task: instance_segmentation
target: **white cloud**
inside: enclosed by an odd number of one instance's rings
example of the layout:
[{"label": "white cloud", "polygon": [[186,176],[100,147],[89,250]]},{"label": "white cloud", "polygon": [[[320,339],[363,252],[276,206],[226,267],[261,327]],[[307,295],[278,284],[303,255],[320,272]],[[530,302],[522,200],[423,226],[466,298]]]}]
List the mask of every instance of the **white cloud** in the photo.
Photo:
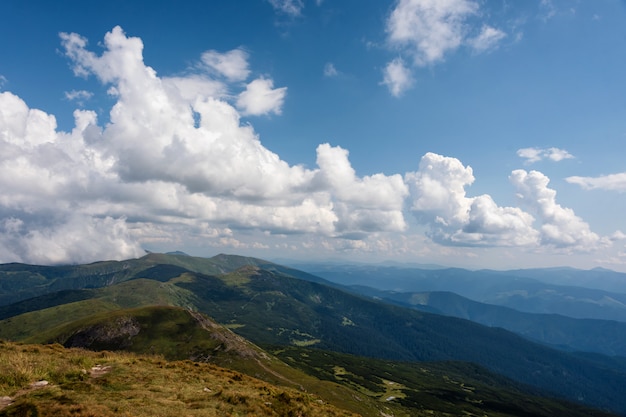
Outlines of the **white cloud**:
[{"label": "white cloud", "polygon": [[488,194],[469,198],[464,188],[474,182],[472,168],[463,166],[457,159],[429,153],[422,158],[417,172],[407,174],[404,179],[410,186],[412,204],[411,209],[420,223],[428,225],[432,240],[446,245],[485,246],[521,246],[530,248],[549,247],[564,251],[589,251],[608,246],[615,237],[601,237],[590,230],[590,226],[568,208],[563,207],[556,202],[556,191],[548,187],[549,178],[537,171],[514,170],[510,177],[511,183],[515,186],[519,200],[532,214],[517,207],[499,207]]},{"label": "white cloud", "polygon": [[576,184],[587,190],[598,189],[622,192],[626,192],[626,172],[620,173],[596,177],[590,177],[572,176],[565,179],[568,183]]},{"label": "white cloud", "polygon": [[382,84],[387,86],[391,94],[395,97],[399,97],[407,90],[413,86],[414,82],[410,69],[405,64],[401,58],[397,58],[388,63],[383,72],[384,74]]},{"label": "white cloud", "polygon": [[7,85],[8,81],[6,77],[0,74],[0,88],[2,88],[6,83]]},{"label": "white cloud", "polygon": [[90,99],[93,95],[93,93],[83,90],[72,90],[64,93],[67,100],[86,100]]},{"label": "white cloud", "polygon": [[337,229],[343,233],[383,231],[403,231],[406,226],[402,212],[404,199],[409,193],[400,175],[387,176],[380,174],[358,178],[348,159],[348,152],[340,147],[332,147],[326,143],[317,147],[317,163],[320,168],[314,181],[315,185],[330,190],[338,218],[337,223]]},{"label": "white cloud", "polygon": [[536,148],[525,148],[517,150],[517,155],[522,158],[526,159],[526,163],[532,163],[537,162],[543,159],[543,150]]},{"label": "white cloud", "polygon": [[410,186],[412,202],[411,209],[419,221],[429,227],[431,238],[440,243],[448,245],[485,246],[524,246],[537,244],[538,233],[532,227],[533,217],[518,208],[497,206],[489,194],[476,197],[466,197],[465,187],[475,182],[471,167],[465,167],[458,159],[446,157],[428,152],[421,160],[418,171],[406,174],[405,180]]},{"label": "white cloud", "polygon": [[40,264],[56,264],[70,261],[74,263],[87,263],[95,260],[126,259],[140,256],[145,253],[131,237],[124,218],[114,219],[110,217],[102,218],[80,215],[71,215],[66,219],[55,224],[42,225],[36,229],[25,230],[25,223],[21,220],[13,218],[4,219],[0,224],[0,257],[6,261],[10,260]]},{"label": "white cloud", "polygon": [[[117,27],[105,36],[101,55],[87,50],[87,40],[76,34],[60,34],[63,47],[76,76],[95,77],[115,94],[107,125],[100,126],[94,111],[75,110],[75,128],[70,132],[58,131],[54,116],[30,107],[13,93],[0,93],[0,189],[4,190],[0,197],[0,261],[26,261],[42,263],[85,262],[108,258],[118,259],[141,255],[141,244],[208,245],[207,239],[252,248],[266,247],[263,242],[242,239],[240,234],[225,234],[219,230],[248,230],[287,235],[302,233],[333,239],[340,237],[366,239],[376,234],[404,230],[403,202],[407,192],[401,177],[379,174],[357,177],[343,149],[322,144],[318,149],[318,169],[291,166],[263,146],[250,124],[241,124],[239,111],[233,106],[226,81],[243,78],[244,72],[195,74],[163,78],[143,62],[143,43]],[[279,113],[287,89],[274,88],[270,79],[260,78],[248,84],[236,102],[244,114]]]},{"label": "white cloud", "polygon": [[302,0],[268,0],[274,9],[278,12],[292,17],[297,17],[301,15],[301,12],[304,6]]},{"label": "white cloud", "polygon": [[443,60],[446,53],[454,50],[461,46],[466,36],[465,20],[478,12],[479,6],[474,0],[399,0],[387,21],[387,28],[389,43],[404,48],[413,56],[416,65],[423,66],[436,63]]},{"label": "white cloud", "polygon": [[221,82],[210,78],[204,74],[194,74],[183,77],[168,77],[162,78],[164,88],[168,90],[168,94],[175,95],[179,95],[180,99],[193,103],[197,100],[202,101],[204,97],[214,97],[223,98],[227,97],[227,86]]},{"label": "white cloud", "polygon": [[[477,53],[481,53],[495,49],[506,36],[504,31],[483,23],[480,28],[476,28],[474,22],[469,18],[480,19],[480,3],[473,0],[398,0],[386,22],[387,42],[394,52],[410,56],[413,65],[419,67],[430,66],[444,61],[446,56],[463,46],[467,46]],[[390,92],[397,97],[412,84],[409,70],[401,58],[397,58],[386,66],[383,83],[389,86]]]},{"label": "white cloud", "polygon": [[225,77],[230,81],[243,81],[247,79],[250,73],[248,61],[248,54],[243,50],[239,49],[235,49],[225,53],[220,53],[214,50],[210,50],[203,53],[201,57],[201,60],[204,65]]},{"label": "white cloud", "polygon": [[480,32],[475,38],[468,39],[468,43],[475,51],[479,53],[487,51],[492,49],[496,47],[501,40],[506,37],[506,33],[498,29],[492,27],[484,24]]},{"label": "white cloud", "polygon": [[561,161],[565,159],[572,159],[575,157],[565,150],[560,149],[556,148],[549,148],[547,151],[547,157],[551,160],[557,162]]},{"label": "white cloud", "polygon": [[526,159],[525,163],[530,164],[546,159],[549,159],[555,162],[559,162],[565,159],[572,159],[575,157],[568,152],[568,151],[554,147],[550,148],[534,148],[522,148],[517,151],[517,155],[522,158]]},{"label": "white cloud", "polygon": [[84,106],[86,101],[87,101],[93,97],[93,93],[85,90],[71,90],[64,93],[66,99],[70,101],[75,101],[80,107]]},{"label": "white cloud", "polygon": [[247,84],[246,90],[239,94],[237,101],[237,107],[241,110],[244,115],[263,115],[271,113],[277,114],[281,114],[285,96],[288,88],[284,87],[273,89],[273,80],[264,78],[259,78]]},{"label": "white cloud", "polygon": [[17,146],[23,147],[29,150],[48,142],[53,142],[56,138],[56,120],[54,117],[36,109],[29,109],[23,101],[18,97],[9,92],[0,93],[0,137],[3,141],[3,150],[1,158],[8,158],[5,160],[18,159],[19,154],[12,154],[12,151],[18,151]]},{"label": "white cloud", "polygon": [[325,64],[323,73],[325,77],[329,77],[330,78],[338,76],[339,74],[338,70],[335,68],[334,64],[329,62]]},{"label": "white cloud", "polygon": [[541,243],[561,248],[570,248],[582,250],[588,250],[595,249],[601,242],[600,237],[591,231],[589,225],[576,215],[572,209],[563,207],[556,203],[556,191],[548,187],[549,178],[537,171],[514,170],[510,177],[512,184],[516,187],[520,201],[536,213],[541,223]]},{"label": "white cloud", "polygon": [[[418,170],[404,175],[357,175],[344,148],[324,144],[318,145],[315,169],[290,165],[265,147],[251,125],[241,122],[241,114],[279,113],[287,90],[274,88],[270,79],[260,78],[244,86],[238,82],[244,74],[229,77],[218,71],[163,78],[143,62],[143,43],[116,27],[105,36],[101,55],[87,50],[87,40],[76,34],[61,34],[62,45],[76,75],[95,78],[115,93],[107,124],[100,125],[94,111],[75,110],[75,127],[69,132],[58,131],[55,116],[29,107],[20,97],[8,92],[0,93],[0,260],[42,263],[86,262],[104,259],[119,259],[142,255],[141,246],[153,244],[172,247],[226,245],[244,250],[272,247],[263,237],[271,235],[291,246],[305,248],[294,236],[306,234],[306,241],[334,250],[365,254],[425,251],[423,237],[404,233],[410,230],[404,215],[408,203],[418,222],[426,227],[432,240],[446,246],[517,246],[533,249],[541,245],[569,249],[590,249],[620,237],[599,238],[574,212],[557,204],[554,190],[547,188],[547,178],[536,172],[515,171],[510,178],[532,215],[517,207],[499,207],[490,195],[468,196],[465,189],[475,181],[472,169],[454,158],[428,153],[421,159]],[[564,153],[550,150],[542,158],[562,158]],[[230,91],[246,88],[238,96]]]}]

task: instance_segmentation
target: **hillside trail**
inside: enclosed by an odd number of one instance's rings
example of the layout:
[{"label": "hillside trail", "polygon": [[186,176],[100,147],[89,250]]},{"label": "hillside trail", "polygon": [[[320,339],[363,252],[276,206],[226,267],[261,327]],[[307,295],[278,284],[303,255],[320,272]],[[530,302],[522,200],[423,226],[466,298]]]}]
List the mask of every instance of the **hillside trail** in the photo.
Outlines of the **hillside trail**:
[{"label": "hillside trail", "polygon": [[[0,397],[0,411],[14,403],[17,399],[34,391],[52,386],[48,381],[44,380],[40,380],[32,383],[27,387],[23,388],[19,390],[12,396],[6,396]],[[97,378],[106,374],[111,371],[111,366],[100,365],[96,365],[90,369],[89,374],[90,378]],[[88,371],[84,370],[85,374]]]},{"label": "hillside trail", "polygon": [[[232,332],[231,330],[209,320],[200,313],[192,310],[188,309],[189,314],[198,322],[203,329],[207,331],[215,338],[221,341],[225,344],[227,350],[231,349],[238,353],[241,357],[252,359],[264,370],[268,373],[292,386],[297,387],[302,391],[306,389],[300,384],[288,378],[264,364],[262,359],[270,359],[260,348],[259,352],[250,346],[254,346],[251,342]],[[219,331],[226,331],[226,333],[219,333]]]}]

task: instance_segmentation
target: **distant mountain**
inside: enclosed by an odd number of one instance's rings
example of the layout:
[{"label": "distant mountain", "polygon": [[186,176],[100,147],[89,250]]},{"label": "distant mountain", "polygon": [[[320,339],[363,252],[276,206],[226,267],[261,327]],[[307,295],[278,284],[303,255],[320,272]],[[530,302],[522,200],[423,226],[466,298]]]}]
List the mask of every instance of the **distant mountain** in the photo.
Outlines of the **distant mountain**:
[{"label": "distant mountain", "polygon": [[502,273],[507,275],[534,279],[543,282],[556,285],[582,287],[602,290],[615,293],[626,294],[626,273],[618,272],[602,268],[596,268],[589,270],[583,270],[571,268],[548,268],[538,269],[524,269],[505,271]]},{"label": "distant mountain", "polygon": [[[553,395],[626,414],[626,398],[622,395],[626,380],[626,365],[600,356],[588,357],[566,353],[531,342],[505,330],[483,326],[466,320],[422,312],[354,295],[325,284],[321,278],[259,259],[222,255],[209,259],[175,255],[149,254],[137,260],[45,270],[12,264],[11,274],[35,275],[40,285],[34,290],[14,279],[9,281],[18,293],[39,292],[44,309],[38,309],[36,298],[8,305],[3,314],[8,317],[0,322],[0,337],[21,340],[42,337],[61,330],[77,320],[87,319],[97,313],[113,314],[121,308],[134,308],[152,305],[173,305],[204,313],[260,347],[280,345],[285,346],[314,347],[326,350],[389,360],[412,361],[463,361],[482,365],[490,370]],[[90,293],[72,294],[72,302],[55,304],[45,295],[58,290],[81,290]]]},{"label": "distant mountain", "polygon": [[355,286],[351,290],[364,295],[429,312],[466,319],[491,327],[500,327],[514,332],[529,339],[564,350],[594,352],[612,356],[617,354],[626,358],[626,323],[611,320],[577,319],[555,314],[543,314],[525,313],[506,307],[477,302],[450,292],[427,292],[405,293],[378,290],[367,287]]},{"label": "distant mountain", "polygon": [[[609,292],[604,290],[568,285],[559,285],[539,280],[558,282],[588,282],[607,271],[584,271],[564,269],[498,272],[489,270],[473,271],[455,268],[435,270],[378,266],[366,266],[344,265],[331,268],[323,265],[317,269],[311,264],[307,272],[345,286],[357,285],[398,292],[422,292],[443,291],[452,292],[476,301],[503,306],[530,313],[557,314],[577,318],[626,321],[626,292]],[[612,273],[606,276],[614,277],[612,287],[617,287],[626,274]]]},{"label": "distant mountain", "polygon": [[169,252],[165,253],[168,255],[174,255],[189,256],[188,254],[182,251],[171,251],[173,252]]},{"label": "distant mountain", "polygon": [[6,264],[0,264],[0,306],[14,303],[31,298],[57,291],[105,287],[133,279],[139,276],[149,278],[157,277],[161,280],[166,280],[175,277],[188,270],[205,274],[219,274],[230,271],[246,265],[273,265],[267,261],[239,256],[218,255],[212,258],[199,258],[180,253],[176,254],[149,253],[141,258],[122,261],[105,261],[82,265],[43,266],[14,263]]},{"label": "distant mountain", "polygon": [[447,269],[449,267],[438,264],[410,262],[403,262],[392,260],[387,260],[375,263],[369,262],[347,262],[344,260],[307,261],[282,258],[277,258],[272,260],[272,262],[290,267],[296,269],[305,270],[332,269],[335,267],[349,266],[358,267],[365,267],[378,266],[411,269]]}]

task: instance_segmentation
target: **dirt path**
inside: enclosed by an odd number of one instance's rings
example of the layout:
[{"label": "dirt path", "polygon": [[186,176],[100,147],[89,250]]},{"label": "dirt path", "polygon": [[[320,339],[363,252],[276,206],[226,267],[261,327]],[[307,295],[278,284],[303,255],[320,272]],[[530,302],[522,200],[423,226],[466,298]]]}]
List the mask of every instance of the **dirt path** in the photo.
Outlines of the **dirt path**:
[{"label": "dirt path", "polygon": [[304,387],[300,384],[271,369],[262,362],[263,359],[269,359],[263,351],[257,351],[252,347],[252,343],[222,326],[208,319],[198,312],[188,310],[189,314],[200,324],[202,328],[210,333],[212,337],[221,341],[226,345],[227,350],[232,349],[240,356],[244,358],[251,358],[264,370],[275,377],[288,383],[304,391]]},{"label": "dirt path", "polygon": [[306,391],[304,387],[300,384],[290,379],[271,369],[261,362],[260,359],[256,359],[257,364],[263,369],[267,372],[284,381],[298,388],[302,391]]}]

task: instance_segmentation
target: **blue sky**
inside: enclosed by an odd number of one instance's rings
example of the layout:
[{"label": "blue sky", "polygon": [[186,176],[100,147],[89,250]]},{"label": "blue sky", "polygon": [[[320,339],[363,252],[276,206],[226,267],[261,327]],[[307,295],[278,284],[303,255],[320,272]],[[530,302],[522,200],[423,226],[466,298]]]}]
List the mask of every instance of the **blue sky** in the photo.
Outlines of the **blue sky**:
[{"label": "blue sky", "polygon": [[602,267],[625,271],[626,153],[626,2],[614,0],[538,0],[534,1],[426,0],[363,1],[317,0],[47,2],[23,0],[0,3],[0,262],[63,263],[139,257],[145,249],[156,251],[182,250],[203,257],[221,252],[275,258],[434,263],[473,268],[509,268],[551,266]]}]

